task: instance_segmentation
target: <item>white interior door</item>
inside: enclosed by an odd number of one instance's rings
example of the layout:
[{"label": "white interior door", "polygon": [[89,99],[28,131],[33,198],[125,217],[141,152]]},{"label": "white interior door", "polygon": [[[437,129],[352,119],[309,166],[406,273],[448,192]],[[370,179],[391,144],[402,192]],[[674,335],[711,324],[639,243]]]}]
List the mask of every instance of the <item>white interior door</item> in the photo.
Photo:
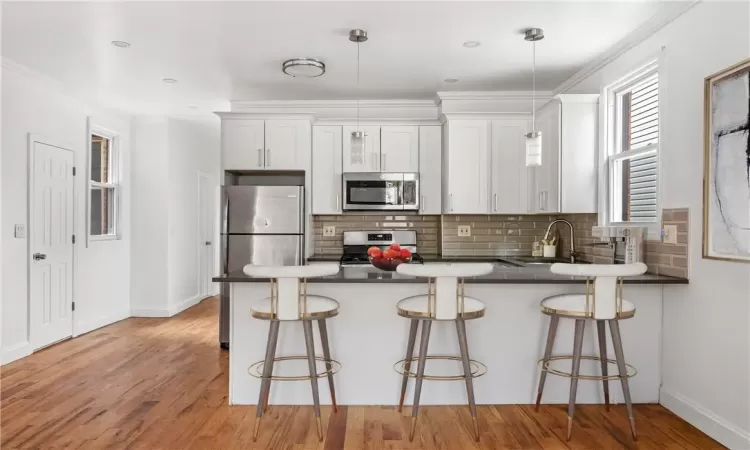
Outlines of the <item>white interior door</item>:
[{"label": "white interior door", "polygon": [[35,350],[71,336],[73,328],[73,242],[74,226],[73,222],[74,180],[74,152],[32,140],[30,180],[30,231],[29,242],[30,270],[30,341]]},{"label": "white interior door", "polygon": [[211,280],[214,275],[214,223],[216,215],[214,204],[214,187],[209,176],[203,174],[199,174],[199,240],[198,244],[199,250],[199,290],[202,297],[212,296],[215,290]]}]

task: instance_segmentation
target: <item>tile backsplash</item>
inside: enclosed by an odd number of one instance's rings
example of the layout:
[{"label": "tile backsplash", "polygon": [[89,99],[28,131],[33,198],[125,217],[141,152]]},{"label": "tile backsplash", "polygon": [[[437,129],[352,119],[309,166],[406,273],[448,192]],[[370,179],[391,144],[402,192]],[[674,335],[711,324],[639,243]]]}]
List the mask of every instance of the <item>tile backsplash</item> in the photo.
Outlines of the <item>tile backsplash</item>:
[{"label": "tile backsplash", "polygon": [[[408,229],[417,231],[417,244],[420,254],[427,255],[434,255],[439,253],[440,227],[441,216],[421,215],[369,214],[357,215],[347,214],[345,215],[323,216],[313,216],[314,251],[315,255],[340,255],[343,251],[343,231],[390,229]],[[335,236],[323,236],[323,227],[335,226]]]},{"label": "tile backsplash", "polygon": [[676,209],[664,209],[662,212],[662,228],[666,225],[676,225],[677,229],[677,244],[668,244],[657,241],[646,241],[646,262],[649,268],[648,272],[651,273],[682,278],[688,278],[688,257],[689,253],[688,249],[689,235],[689,211],[686,207]]},{"label": "tile backsplash", "polygon": [[[533,242],[541,240],[548,226],[557,216],[551,215],[447,215],[442,217],[442,256],[531,256]],[[470,226],[471,237],[458,236],[458,226]]]}]

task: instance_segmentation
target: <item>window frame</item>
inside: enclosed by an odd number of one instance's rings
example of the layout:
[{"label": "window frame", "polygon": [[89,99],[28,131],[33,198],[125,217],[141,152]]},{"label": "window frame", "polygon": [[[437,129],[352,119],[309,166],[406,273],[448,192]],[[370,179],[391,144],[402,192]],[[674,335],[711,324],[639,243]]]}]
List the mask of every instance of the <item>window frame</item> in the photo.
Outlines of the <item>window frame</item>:
[{"label": "window frame", "polygon": [[[86,231],[88,242],[122,240],[120,221],[121,215],[121,182],[120,135],[112,130],[90,123],[87,134],[86,183]],[[92,192],[94,188],[113,189],[113,207],[112,211],[113,219],[113,233],[100,235],[91,234],[91,204]],[[92,138],[93,134],[109,140],[110,145],[108,153],[110,174],[110,179],[108,183],[97,182],[92,180]]]},{"label": "window frame", "polygon": [[[655,58],[603,88],[602,96],[605,100],[602,108],[603,112],[602,144],[600,152],[600,156],[603,166],[601,171],[599,221],[599,226],[647,227],[646,240],[661,240],[661,213],[662,209],[661,188],[661,159],[660,150],[663,146],[663,117],[664,79],[663,72],[660,68],[660,58]],[[655,151],[657,172],[656,195],[656,222],[614,221],[613,214],[617,207],[622,207],[622,197],[620,187],[622,180],[615,175],[618,162],[644,155]],[[646,82],[654,75],[658,76],[659,113],[658,126],[659,137],[657,142],[632,150],[621,152],[622,130],[621,114],[618,110],[618,100],[621,95]]]}]

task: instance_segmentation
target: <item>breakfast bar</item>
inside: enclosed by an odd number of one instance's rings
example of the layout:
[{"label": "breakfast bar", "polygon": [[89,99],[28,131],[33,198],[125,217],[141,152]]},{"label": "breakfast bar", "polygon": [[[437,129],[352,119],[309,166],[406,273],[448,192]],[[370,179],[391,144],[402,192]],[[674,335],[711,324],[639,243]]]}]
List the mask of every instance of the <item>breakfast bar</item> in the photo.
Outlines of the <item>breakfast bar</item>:
[{"label": "breakfast bar", "polygon": [[[398,403],[401,377],[392,366],[403,358],[409,331],[409,321],[396,314],[396,302],[403,298],[428,292],[426,280],[377,269],[371,266],[343,267],[337,275],[308,279],[307,293],[336,299],[340,304],[338,316],[329,320],[328,331],[332,358],[341,363],[342,369],[336,376],[337,401],[341,405],[394,405]],[[513,267],[497,262],[491,274],[466,280],[465,295],[482,299],[486,304],[485,318],[466,327],[472,358],[487,365],[487,374],[474,380],[477,404],[529,404],[534,403],[539,372],[537,361],[542,357],[549,318],[540,313],[539,302],[550,295],[585,292],[585,278],[551,274],[547,266]],[[687,280],[647,274],[625,279],[625,297],[636,305],[638,315],[622,323],[623,346],[628,362],[638,369],[638,374],[629,381],[634,403],[657,402],[661,377],[662,290],[665,285],[682,284]],[[260,380],[249,373],[250,366],[264,358],[265,342],[268,335],[268,322],[252,319],[248,307],[254,299],[269,297],[270,280],[249,277],[240,271],[213,279],[230,285],[230,375],[229,400],[231,404],[248,405],[257,403]],[[466,404],[466,388],[462,382],[427,382],[423,386],[422,404]],[[437,322],[432,328],[429,354],[434,355],[459,355],[455,326],[450,322]],[[309,383],[285,383],[283,389],[271,388],[269,404],[312,404]],[[306,354],[303,330],[291,323],[281,323],[277,356]],[[569,383],[566,378],[548,377],[544,398],[544,403],[567,403]],[[562,321],[557,332],[554,354],[572,353],[573,321]],[[600,382],[581,382],[578,389],[578,403],[602,403],[603,397]],[[461,373],[460,362],[431,360],[427,366],[427,373],[439,375]],[[306,361],[285,361],[274,366],[274,375],[306,374]],[[586,330],[583,353],[593,355],[597,350],[595,326]],[[599,374],[598,361],[582,361],[581,374]],[[623,395],[617,383],[611,383],[613,402],[621,403]],[[316,340],[316,355],[322,355],[320,341]],[[559,368],[569,368],[569,361],[559,361]],[[321,403],[331,402],[329,396],[321,395]],[[319,371],[324,371],[323,363],[319,363]]]}]

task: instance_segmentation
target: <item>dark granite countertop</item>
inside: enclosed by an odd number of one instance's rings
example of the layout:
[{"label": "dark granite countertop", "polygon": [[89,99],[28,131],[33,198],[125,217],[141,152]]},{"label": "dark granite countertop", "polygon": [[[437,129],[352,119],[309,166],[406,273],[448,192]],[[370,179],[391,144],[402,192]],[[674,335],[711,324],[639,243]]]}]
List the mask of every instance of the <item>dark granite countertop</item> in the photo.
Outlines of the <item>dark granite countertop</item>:
[{"label": "dark granite countertop", "polygon": [[[500,265],[496,265],[492,273],[485,276],[465,279],[465,282],[471,284],[581,284],[585,283],[585,278],[557,275],[551,273],[548,267],[543,266],[529,267],[511,267]],[[312,278],[307,281],[310,283],[424,283],[426,279],[402,275],[394,272],[386,272],[371,266],[363,266],[361,267],[343,267],[339,273],[328,277]],[[687,284],[689,280],[659,275],[646,274],[625,279],[625,284]],[[268,282],[268,279],[247,277],[241,270],[224,276],[214,277],[213,282]]]},{"label": "dark granite countertop", "polygon": [[[419,255],[427,262],[498,262],[511,258],[493,257],[469,256],[462,257],[460,256],[425,255]],[[342,255],[314,255],[307,258],[307,262],[339,262]]]}]

